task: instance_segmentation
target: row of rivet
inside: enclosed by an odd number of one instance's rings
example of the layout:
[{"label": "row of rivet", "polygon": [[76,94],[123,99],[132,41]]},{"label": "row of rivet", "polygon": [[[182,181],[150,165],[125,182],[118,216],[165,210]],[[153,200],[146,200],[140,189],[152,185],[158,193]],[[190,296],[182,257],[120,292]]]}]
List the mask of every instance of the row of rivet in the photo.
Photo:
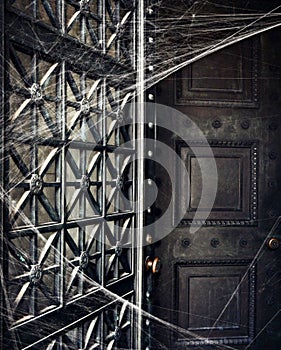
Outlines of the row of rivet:
[{"label": "row of rivet", "polygon": [[[149,29],[149,23],[155,19],[155,13],[153,5],[154,0],[149,0],[151,1],[147,1],[146,16],[147,21],[146,28],[146,32],[149,34],[146,40],[147,46],[147,55],[146,77],[150,78],[154,72],[154,66],[152,61],[149,61],[150,53],[153,58],[155,55],[155,46],[154,31]],[[147,329],[147,334],[143,341],[142,345],[145,350],[150,350],[152,347],[152,336],[150,326],[150,320],[146,318],[145,323]],[[151,275],[147,277],[146,286],[147,290],[145,295],[147,300],[147,311],[152,314],[152,307],[150,299],[152,294],[152,286]],[[147,90],[146,98],[149,103],[155,103],[155,93],[153,89]],[[148,178],[148,184],[149,186],[153,185],[153,164],[152,168],[146,169],[146,175]],[[154,133],[154,123],[149,121],[148,126],[146,133],[146,137],[153,137]],[[151,207],[147,207],[147,213],[146,220],[150,221],[154,215]],[[152,234],[147,234],[146,241],[148,244],[152,244]],[[153,149],[147,150],[147,155],[149,158],[153,157],[154,152]],[[152,245],[150,249],[153,249]],[[147,163],[150,164],[150,162]]]},{"label": "row of rivet", "polygon": [[[214,248],[216,248],[221,245],[221,244],[220,240],[216,238],[212,238],[210,241],[210,245]],[[182,238],[181,245],[185,248],[187,248],[191,246],[191,243],[189,239],[185,238],[183,240]],[[244,248],[248,245],[248,241],[245,239],[241,239],[239,242],[240,247]]]},{"label": "row of rivet", "polygon": [[[241,128],[245,130],[250,128],[250,121],[246,119],[243,119],[240,123]],[[221,120],[219,119],[214,119],[212,123],[213,128],[217,129],[221,128],[223,124]],[[272,131],[273,131],[277,130],[278,126],[276,122],[272,122],[268,125],[268,129]]]}]

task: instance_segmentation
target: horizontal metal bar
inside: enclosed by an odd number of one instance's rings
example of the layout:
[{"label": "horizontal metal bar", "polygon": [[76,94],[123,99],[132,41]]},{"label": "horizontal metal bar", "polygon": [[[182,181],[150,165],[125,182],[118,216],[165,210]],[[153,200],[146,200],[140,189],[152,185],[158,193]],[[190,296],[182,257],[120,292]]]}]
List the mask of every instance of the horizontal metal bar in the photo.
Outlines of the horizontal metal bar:
[{"label": "horizontal metal bar", "polygon": [[[106,76],[108,84],[112,86],[118,86],[124,89],[134,86],[136,79],[136,74],[133,68],[120,62],[112,57],[101,53],[100,49],[96,49],[88,46],[76,39],[53,28],[44,24],[18,14],[13,10],[7,11],[7,23],[13,23],[13,26],[6,26],[6,33],[9,40],[19,44],[21,48],[25,48],[32,51],[39,51],[44,59],[55,62],[65,60],[72,70],[80,72],[87,71],[87,76],[96,79]],[[34,40],[29,40],[31,36]]]},{"label": "horizontal metal bar", "polygon": [[127,278],[121,279],[119,283],[108,287],[105,291],[97,285],[97,289],[90,293],[83,295],[72,302],[47,314],[28,320],[25,324],[13,326],[10,330],[16,330],[22,350],[32,348],[33,345],[38,344],[47,339],[57,337],[81,322],[84,322],[95,315],[100,313],[112,305],[118,302],[118,298],[107,292],[115,293],[117,289],[119,296],[128,298],[130,296],[134,295],[134,280],[133,276],[128,276]]}]

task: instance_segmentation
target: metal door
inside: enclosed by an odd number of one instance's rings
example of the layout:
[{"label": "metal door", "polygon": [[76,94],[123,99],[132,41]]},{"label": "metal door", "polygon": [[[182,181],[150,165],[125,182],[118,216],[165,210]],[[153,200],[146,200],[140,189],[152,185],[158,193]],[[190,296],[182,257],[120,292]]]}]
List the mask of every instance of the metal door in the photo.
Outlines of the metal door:
[{"label": "metal door", "polygon": [[133,330],[134,314],[128,303],[139,301],[135,288],[136,261],[138,257],[132,232],[137,220],[135,200],[136,191],[134,155],[135,151],[135,114],[133,109],[125,116],[123,109],[126,102],[132,101],[136,90],[138,37],[135,25],[143,10],[137,1],[85,0],[10,0],[1,3],[1,18],[2,34],[1,76],[3,83],[1,99],[3,142],[1,158],[3,179],[1,193],[3,204],[3,268],[1,272],[2,298],[1,312],[4,316],[2,345],[6,349],[91,349],[136,348],[136,338]]},{"label": "metal door", "polygon": [[[175,170],[175,178],[171,180],[161,166],[156,169],[155,178],[160,190],[157,203],[153,209],[156,215],[164,215],[169,203],[173,203],[174,219],[181,207],[187,203],[187,211],[175,229],[155,245],[153,253],[161,259],[162,265],[160,272],[152,278],[153,287],[147,294],[147,305],[157,317],[147,322],[152,332],[151,346],[155,349],[231,349],[276,350],[280,348],[280,201],[280,29],[269,31],[260,36],[241,41],[191,64],[165,79],[156,86],[156,102],[172,107],[187,116],[180,124],[181,129],[190,128],[190,120],[200,128],[208,141],[208,146],[199,139],[190,139],[185,142],[167,128],[157,128],[157,139],[170,147],[183,160],[189,175],[188,179],[177,167],[176,155],[171,161]],[[193,222],[203,191],[204,170],[201,165],[208,162],[209,149],[216,164],[218,186],[213,206],[202,208]],[[177,118],[177,113],[169,113],[166,117]],[[174,179],[176,191],[174,196],[171,183]],[[210,210],[207,220],[199,220]],[[207,171],[204,176],[214,176]],[[212,187],[206,190],[212,192]]]}]

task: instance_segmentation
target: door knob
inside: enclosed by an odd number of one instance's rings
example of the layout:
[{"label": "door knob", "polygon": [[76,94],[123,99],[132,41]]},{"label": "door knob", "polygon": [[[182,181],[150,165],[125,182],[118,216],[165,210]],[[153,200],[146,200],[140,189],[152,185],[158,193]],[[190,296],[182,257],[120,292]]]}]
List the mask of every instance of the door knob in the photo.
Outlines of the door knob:
[{"label": "door knob", "polygon": [[152,273],[155,274],[159,272],[161,266],[161,262],[159,257],[154,257],[156,258],[152,259],[148,256],[145,261],[146,271],[151,270]]},{"label": "door knob", "polygon": [[269,239],[267,243],[269,249],[274,250],[278,249],[280,247],[280,243],[281,243],[279,239],[275,237],[273,237]]}]

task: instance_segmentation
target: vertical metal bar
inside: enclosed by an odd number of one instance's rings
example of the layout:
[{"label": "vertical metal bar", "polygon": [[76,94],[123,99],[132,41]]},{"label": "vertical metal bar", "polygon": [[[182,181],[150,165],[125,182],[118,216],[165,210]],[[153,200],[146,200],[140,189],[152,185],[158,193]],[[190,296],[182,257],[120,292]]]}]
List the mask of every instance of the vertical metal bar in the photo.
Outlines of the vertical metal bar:
[{"label": "vertical metal bar", "polygon": [[[66,146],[66,103],[66,81],[65,77],[66,71],[66,65],[65,61],[61,61],[61,75],[60,82],[61,100],[60,113],[61,119],[60,123],[61,131],[61,138],[64,142],[61,152],[61,170],[59,174],[61,187],[60,186],[61,205],[60,203],[61,213],[61,218],[62,228],[60,232],[59,246],[59,255],[58,259],[60,264],[59,275],[58,277],[59,281],[59,296],[60,304],[62,307],[65,303],[64,297],[65,293],[65,284],[66,280],[65,275],[65,263],[64,258],[66,255],[65,240],[66,218],[66,184],[66,172],[65,170],[66,166],[65,162]],[[61,23],[62,33],[65,33],[65,17],[66,5],[64,0],[61,0],[60,6],[61,19]],[[63,342],[62,337],[59,337],[56,346],[56,350],[63,350]]]},{"label": "vertical metal bar", "polygon": [[136,348],[141,350],[142,346],[141,336],[142,322],[142,309],[143,265],[143,251],[142,247],[143,243],[143,231],[144,209],[144,193],[143,189],[144,179],[144,160],[143,162],[144,154],[144,123],[145,119],[144,110],[144,56],[144,0],[139,0],[138,4],[137,19],[138,29],[137,58],[137,118],[138,124],[137,140],[138,138],[137,146],[138,160],[137,169],[138,173],[137,192],[138,197],[137,218],[137,223],[138,233],[137,238],[138,254],[136,268],[136,302],[138,314],[137,315],[137,321]]},{"label": "vertical metal bar", "polygon": [[[56,78],[56,96],[57,100],[55,108],[56,108],[56,113],[55,117],[56,123],[61,134],[61,138],[63,141],[64,129],[64,120],[63,122],[64,114],[64,68],[61,62],[61,67],[58,74],[60,74]],[[63,229],[61,229],[58,241],[56,248],[55,259],[55,264],[60,266],[59,273],[56,272],[54,277],[55,283],[55,296],[58,300],[61,306],[63,301],[63,268],[62,270],[63,261],[62,257],[63,253]],[[63,170],[63,147],[61,153],[58,158],[55,162],[55,181],[60,183],[60,187],[55,189],[55,208],[59,215],[61,222],[63,222],[64,208],[64,201],[63,192],[62,188],[64,183],[62,178]],[[64,23],[62,21],[63,15],[63,0],[56,0],[56,16],[59,21],[59,27],[62,31]],[[57,344],[57,349],[59,346]]]},{"label": "vertical metal bar", "polygon": [[[79,154],[80,158],[79,160],[80,164],[79,164],[81,171],[82,176],[86,174],[86,149],[83,147],[79,149]],[[80,226],[77,228],[78,232],[78,247],[80,252],[84,251],[84,247],[85,237],[84,239],[85,231],[85,227]],[[86,215],[86,196],[83,194],[79,200],[79,217],[83,219]],[[80,137],[82,142],[87,142],[86,137],[85,131],[86,123],[86,116],[83,114],[80,123]],[[81,34],[80,39],[82,43],[86,44],[86,20],[85,16],[81,16]],[[86,74],[87,73],[83,72],[80,78],[80,90],[84,99],[86,96]],[[83,328],[81,324],[77,329],[77,343],[79,343],[79,347],[83,348]],[[84,273],[81,273],[79,277],[78,288],[78,293],[83,294],[84,287],[84,283],[83,279]]]},{"label": "vertical metal bar", "polygon": [[[121,169],[122,164],[120,161],[120,153],[115,151],[115,155],[116,179],[116,186],[118,186],[118,179],[122,176]],[[116,112],[119,113],[120,107],[120,100],[121,96],[120,91],[120,87],[118,86],[115,91]],[[116,36],[115,49],[115,58],[119,63],[120,55],[120,39]],[[116,0],[115,5],[115,17],[118,24],[120,23],[120,2]],[[120,129],[117,127],[114,133],[115,135],[115,146],[118,148],[120,145],[121,140]],[[116,195],[115,199],[118,210],[120,211],[121,207],[120,191],[122,189],[116,188]],[[114,274],[116,278],[120,278],[118,259],[117,257]],[[120,232],[121,230],[118,225],[115,224],[115,237],[117,237],[116,241],[119,241],[120,237]],[[118,118],[117,113],[115,118]]]},{"label": "vertical metal bar", "polygon": [[[31,223],[35,228],[38,224],[38,201],[36,195],[32,195],[30,201],[30,211]],[[31,172],[36,174],[38,167],[38,146],[35,141],[31,146]],[[36,262],[38,257],[37,245],[37,233],[34,231],[33,235],[30,238],[30,256],[34,263]],[[36,105],[34,105],[31,112],[31,124],[32,134],[36,136],[38,135],[38,118],[37,109]],[[31,287],[30,308],[30,312],[34,317],[37,312],[37,295],[36,286]],[[32,72],[31,74],[33,83],[39,83],[38,62],[37,55],[34,51],[32,61]]]},{"label": "vertical metal bar", "polygon": [[[62,205],[63,202],[62,191],[63,182],[61,177],[62,175],[62,169],[63,165],[62,160],[62,153],[55,161],[55,181],[60,183],[60,187],[55,187],[55,208],[57,211],[61,220],[62,220],[62,216],[64,211],[64,207]],[[57,98],[59,102],[56,102],[56,122],[58,127],[61,132],[61,138],[63,135],[63,117],[64,113],[63,106],[63,100],[62,102],[63,96],[63,67],[60,68],[59,74],[56,78],[56,92]],[[55,296],[61,303],[61,288],[62,290],[61,281],[62,277],[61,273],[62,271],[60,269],[59,273],[55,273],[54,280],[55,278]],[[62,239],[61,235],[63,230],[60,230],[60,236],[56,247],[55,260],[55,264],[61,266],[61,254],[62,250],[61,247]]]},{"label": "vertical metal bar", "polygon": [[[152,301],[154,278],[152,274],[148,274],[145,279],[144,286],[146,302],[146,310],[149,314],[153,314],[153,308]],[[150,25],[150,21],[155,22],[156,18],[155,9],[155,0],[151,0],[146,2],[146,15],[149,16],[149,20],[146,24],[145,32],[149,34],[146,34],[156,39],[155,36],[155,29]],[[149,115],[149,121],[148,125],[146,129],[146,137],[155,140],[157,139],[156,116],[156,110],[154,107],[153,111],[153,115]],[[153,56],[155,52],[155,44],[150,45],[147,43],[150,47],[148,51],[149,53],[148,55],[152,57],[147,57],[147,65],[151,65],[152,69],[147,70],[146,76],[147,80],[153,74]],[[153,347],[153,331],[150,322],[146,331],[147,336],[145,338],[145,346],[150,349],[154,348]],[[146,161],[146,176],[155,182],[155,167],[153,161]],[[155,216],[155,210],[152,206],[151,212],[146,214],[145,220],[145,224],[148,225],[154,222]],[[155,248],[154,245],[148,245],[145,249],[145,256],[154,256],[155,252]],[[148,97],[151,93],[154,97],[154,102],[156,102],[156,87],[150,88],[146,95],[147,100],[151,103],[150,99]],[[152,150],[154,155],[156,151],[156,141],[154,141],[154,146]],[[154,237],[155,232],[151,232],[151,235]]]},{"label": "vertical metal bar", "polygon": [[[4,130],[3,126],[4,116],[4,105],[5,99],[4,91],[5,87],[4,80],[5,74],[4,65],[5,55],[4,23],[4,2],[0,2],[0,27],[1,41],[0,64],[0,105],[1,123],[2,127],[0,129],[0,192],[1,197],[0,200],[0,226],[1,224],[0,233],[1,234],[0,241],[0,263],[2,267],[4,267],[5,260],[3,254],[3,244],[4,236],[3,238],[4,230],[4,212],[3,214],[4,206],[4,166],[3,168],[4,160]],[[0,350],[2,350],[5,342],[3,339],[4,332],[3,328],[4,306],[4,287],[1,282],[4,280],[4,276],[0,276],[0,340],[1,338],[0,346]],[[5,268],[1,268],[1,274],[4,273],[4,269]]]},{"label": "vertical metal bar", "polygon": [[[100,93],[99,108],[102,112],[101,117],[101,130],[102,140],[104,148],[103,152],[102,175],[102,216],[105,220],[106,216],[106,168],[105,164],[106,158],[106,134],[105,103],[106,83],[104,78],[101,86]],[[99,25],[99,29],[102,53],[105,55],[106,53],[106,17],[105,0],[100,0],[99,7],[99,14],[102,19],[102,23]],[[104,288],[106,282],[105,279],[105,271],[106,267],[105,254],[105,225],[104,221],[102,222],[101,233],[102,237],[101,254],[102,269],[101,270],[101,284]],[[104,341],[104,314],[102,313],[100,317],[100,343],[101,349],[104,349],[105,342]]]}]

